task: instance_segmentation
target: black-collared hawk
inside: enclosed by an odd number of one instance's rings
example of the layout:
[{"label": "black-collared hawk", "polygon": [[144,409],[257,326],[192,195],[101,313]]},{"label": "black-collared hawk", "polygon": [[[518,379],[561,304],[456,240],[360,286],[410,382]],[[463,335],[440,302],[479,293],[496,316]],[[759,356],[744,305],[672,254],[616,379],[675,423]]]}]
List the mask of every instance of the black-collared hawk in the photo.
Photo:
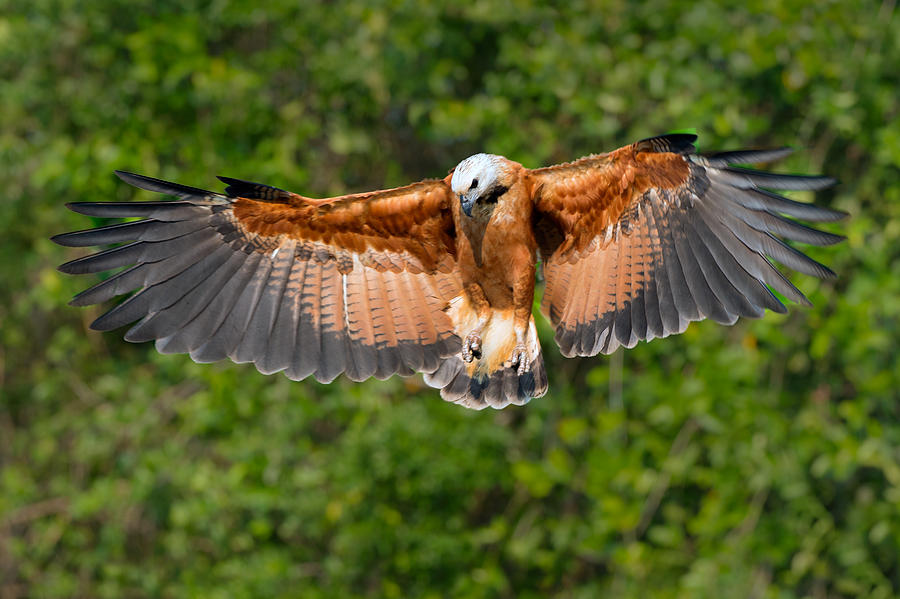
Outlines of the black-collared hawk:
[{"label": "black-collared hawk", "polygon": [[53,241],[66,246],[115,246],[60,266],[62,272],[81,275],[128,267],[74,297],[73,306],[96,304],[124,294],[132,294],[93,322],[92,329],[107,331],[136,321],[124,338],[136,342],[155,340],[158,351],[188,353],[196,362],[253,362],[259,371],[328,382],[342,373],[354,381],[422,372],[444,399],[477,409],[524,403],[547,392],[548,382],[532,312],[537,260],[541,261],[545,284],[541,309],[556,330],[555,339],[564,356],[590,356],[685,331],[690,322],[708,318],[731,325],[741,316],[759,318],[766,310],[787,311],[772,290],[797,303],[809,302],[768,259],[821,279],[834,274],[783,240],[827,246],[843,238],[793,221],[835,221],[845,214],[779,196],[777,190],[819,190],[834,183],[827,177],[773,174],[731,166],[771,162],[790,153],[787,149],[696,155],[693,135],[673,134],[640,141],[612,152],[533,170],[498,155],[477,154],[462,161],[447,177],[392,189],[317,200],[265,185],[221,177],[228,186],[222,194],[124,172],[117,176],[136,187],[175,196],[176,201],[72,203],[70,209],[92,217],[142,219],[56,236]]}]

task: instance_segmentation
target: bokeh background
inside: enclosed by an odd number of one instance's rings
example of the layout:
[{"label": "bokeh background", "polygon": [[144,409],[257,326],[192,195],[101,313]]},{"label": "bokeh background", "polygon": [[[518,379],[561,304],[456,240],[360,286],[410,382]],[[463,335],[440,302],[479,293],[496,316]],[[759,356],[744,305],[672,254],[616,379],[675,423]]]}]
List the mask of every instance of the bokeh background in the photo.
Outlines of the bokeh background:
[{"label": "bokeh background", "polygon": [[[891,597],[900,594],[900,101],[900,24],[894,2],[777,0],[648,2],[402,1],[3,0],[0,11],[0,597]],[[316,196],[385,187],[442,175],[462,158],[479,150],[500,153],[531,167],[563,161],[666,131],[696,129],[702,150],[791,145],[801,150],[777,167],[785,172],[824,172],[842,181],[815,201],[853,215],[828,229],[849,236],[843,245],[808,251],[840,274],[834,282],[792,277],[816,305],[726,328],[710,323],[693,324],[685,334],[605,357],[564,361],[541,324],[552,390],[525,408],[475,413],[445,403],[418,378],[324,385],[259,374],[250,365],[202,365],[86,329],[98,311],[66,307],[68,299],[95,279],[60,276],[53,266],[81,254],[48,242],[50,235],[100,224],[65,210],[68,201],[151,199],[113,178],[112,169],[128,169],[197,186],[216,186],[215,173],[257,180]]]}]

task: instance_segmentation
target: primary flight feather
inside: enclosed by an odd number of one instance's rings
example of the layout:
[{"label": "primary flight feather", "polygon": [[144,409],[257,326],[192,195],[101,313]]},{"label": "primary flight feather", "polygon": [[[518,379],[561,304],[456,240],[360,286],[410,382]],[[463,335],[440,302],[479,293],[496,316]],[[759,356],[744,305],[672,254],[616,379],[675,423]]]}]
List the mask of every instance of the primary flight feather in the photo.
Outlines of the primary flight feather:
[{"label": "primary flight feather", "polygon": [[93,329],[109,330],[138,321],[125,335],[130,342],[155,340],[158,351],[189,353],[195,361],[253,362],[262,373],[284,372],[295,381],[311,375],[324,383],[343,373],[355,381],[424,372],[427,384],[440,388],[443,398],[474,409],[522,404],[547,392],[548,381],[532,314],[537,258],[542,262],[545,285],[541,308],[556,330],[555,338],[564,356],[590,356],[685,331],[689,322],[709,318],[724,324],[785,309],[772,290],[797,303],[809,302],[768,259],[822,279],[834,273],[782,240],[827,246],[844,238],[808,227],[788,217],[817,222],[838,220],[845,214],[781,197],[771,190],[819,190],[834,183],[827,177],[773,174],[731,166],[773,161],[790,150],[728,152],[704,156],[694,153],[694,135],[674,134],[643,140],[607,154],[589,156],[573,162],[532,170],[498,155],[477,154],[464,160],[444,179],[423,181],[399,188],[317,200],[262,184],[220,177],[227,185],[224,195],[121,171],[116,175],[137,187],[178,197],[178,201],[71,203],[71,210],[94,217],[142,217],[137,221],[59,235],[52,240],[67,247],[127,243],[59,266],[64,273],[79,274],[129,267],[74,297],[72,305],[91,305],[139,290],[93,322]]}]

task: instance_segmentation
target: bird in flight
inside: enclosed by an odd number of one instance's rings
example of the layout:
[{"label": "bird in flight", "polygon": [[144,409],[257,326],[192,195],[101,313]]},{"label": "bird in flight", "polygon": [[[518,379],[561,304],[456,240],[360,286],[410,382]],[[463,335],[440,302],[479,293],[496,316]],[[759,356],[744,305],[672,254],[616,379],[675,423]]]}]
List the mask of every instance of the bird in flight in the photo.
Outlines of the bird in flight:
[{"label": "bird in flight", "polygon": [[251,362],[264,374],[284,371],[289,378],[330,382],[342,373],[355,381],[421,372],[446,400],[477,409],[524,403],[547,392],[548,381],[532,311],[538,258],[545,282],[541,310],[555,329],[555,340],[564,356],[590,356],[685,331],[690,322],[709,318],[730,326],[740,317],[762,317],[764,310],[787,311],[772,289],[791,301],[809,305],[808,300],[768,259],[821,279],[835,274],[783,240],[826,246],[844,238],[798,223],[835,221],[846,214],[782,197],[777,190],[819,190],[834,184],[828,177],[774,174],[732,166],[770,162],[790,154],[790,149],[736,151],[705,155],[695,153],[695,135],[673,134],[646,139],[614,151],[532,170],[504,157],[481,153],[466,158],[445,177],[396,188],[317,200],[266,185],[224,177],[225,193],[212,192],[126,172],[115,173],[132,186],[177,197],[176,201],[69,203],[70,210],[93,217],[141,219],[53,237],[63,246],[116,246],[60,265],[63,273],[84,274],[128,267],[74,297],[72,306],[92,305],[138,290],[94,321],[90,328],[105,331],[138,321],[124,336],[133,343],[154,340],[160,353],[188,353],[196,362]]}]

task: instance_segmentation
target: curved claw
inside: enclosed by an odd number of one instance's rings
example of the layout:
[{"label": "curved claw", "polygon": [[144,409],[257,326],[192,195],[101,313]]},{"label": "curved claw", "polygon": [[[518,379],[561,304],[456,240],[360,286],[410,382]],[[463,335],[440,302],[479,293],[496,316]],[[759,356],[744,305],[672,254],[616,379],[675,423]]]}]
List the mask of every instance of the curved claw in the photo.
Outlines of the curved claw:
[{"label": "curved claw", "polygon": [[479,332],[475,331],[471,331],[466,337],[462,346],[462,358],[466,363],[470,363],[476,358],[481,358],[481,349],[482,341]]},{"label": "curved claw", "polygon": [[527,349],[525,345],[519,344],[513,350],[510,360],[510,366],[514,367],[518,366],[517,373],[520,377],[531,370],[531,363],[529,358]]}]

